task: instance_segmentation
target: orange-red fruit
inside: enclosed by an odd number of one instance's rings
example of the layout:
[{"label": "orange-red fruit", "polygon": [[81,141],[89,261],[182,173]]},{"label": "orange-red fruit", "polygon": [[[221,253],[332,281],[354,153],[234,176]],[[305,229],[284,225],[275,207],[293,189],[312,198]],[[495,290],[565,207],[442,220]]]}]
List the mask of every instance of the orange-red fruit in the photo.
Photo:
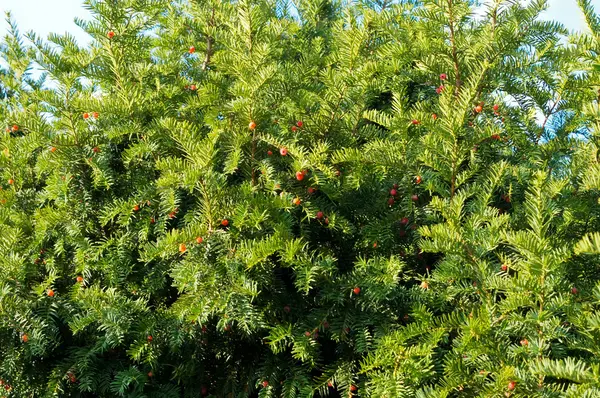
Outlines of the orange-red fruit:
[{"label": "orange-red fruit", "polygon": [[90,117],[89,112],[88,114],[87,112],[83,114],[83,118],[86,119],[88,119]]},{"label": "orange-red fruit", "polygon": [[153,217],[151,217],[150,222],[152,224],[156,223],[155,222],[155,218]]},{"label": "orange-red fruit", "polygon": [[197,88],[195,84],[191,84],[193,85],[190,85],[190,90],[192,91],[196,91]]},{"label": "orange-red fruit", "polygon": [[270,150],[268,150],[267,153],[268,156],[272,156],[273,152]]},{"label": "orange-red fruit", "polygon": [[401,224],[406,225],[409,223],[409,219],[407,217],[403,217],[401,220]]},{"label": "orange-red fruit", "polygon": [[571,293],[575,295],[578,294],[579,291],[578,290],[576,287],[574,287],[571,289]]},{"label": "orange-red fruit", "polygon": [[265,388],[269,386],[269,382],[266,380],[265,379],[262,383],[263,387],[265,387]]},{"label": "orange-red fruit", "polygon": [[77,276],[76,280],[78,283],[82,283],[84,279],[83,278],[82,276]]},{"label": "orange-red fruit", "polygon": [[51,147],[50,150],[52,152],[54,152],[58,149],[55,147]]},{"label": "orange-red fruit", "polygon": [[310,337],[311,335],[312,334],[308,331],[306,331],[305,334],[306,337]]},{"label": "orange-red fruit", "polygon": [[483,109],[484,108],[480,105],[476,106],[475,109],[476,113],[481,113]]},{"label": "orange-red fruit", "polygon": [[314,194],[316,191],[316,189],[312,187],[309,187],[307,190],[309,194]]},{"label": "orange-red fruit", "polygon": [[322,219],[324,215],[325,214],[321,211],[318,211],[316,214],[316,218],[318,219]]},{"label": "orange-red fruit", "polygon": [[99,117],[99,113],[97,112],[93,112],[93,117],[96,119],[100,118]]},{"label": "orange-red fruit", "polygon": [[286,305],[287,306],[283,306],[285,307],[283,308],[286,313],[290,313],[291,312],[291,308],[290,307]]},{"label": "orange-red fruit", "polygon": [[189,49],[189,53],[191,54],[195,53],[196,50],[194,46],[191,46]]},{"label": "orange-red fruit", "polygon": [[302,171],[298,171],[297,173],[296,171],[296,178],[298,181],[302,181],[304,179],[305,175]]},{"label": "orange-red fruit", "polygon": [[396,196],[397,194],[397,190],[395,189],[391,189],[390,191],[390,195],[392,196]]},{"label": "orange-red fruit", "polygon": [[333,387],[333,384],[330,380],[328,383],[328,387]]},{"label": "orange-red fruit", "polygon": [[516,383],[515,381],[511,381],[509,382],[507,387],[509,391],[511,391],[515,389],[516,387]]},{"label": "orange-red fruit", "polygon": [[296,132],[297,131],[297,127],[296,126],[292,126],[291,129],[292,132]]},{"label": "orange-red fruit", "polygon": [[495,140],[500,140],[500,135],[498,134],[494,134],[490,137]]},{"label": "orange-red fruit", "polygon": [[378,246],[377,242],[374,242],[373,244],[373,248],[376,248]]},{"label": "orange-red fruit", "polygon": [[14,180],[13,179],[9,179],[8,182],[9,185],[13,185],[14,184]]},{"label": "orange-red fruit", "polygon": [[419,200],[419,199],[418,195],[415,194],[411,196],[412,201],[416,201],[415,202]]},{"label": "orange-red fruit", "polygon": [[248,126],[250,130],[255,130],[256,126],[257,126],[255,122],[253,121],[252,120],[249,124],[249,126]]},{"label": "orange-red fruit", "polygon": [[389,198],[387,202],[389,206],[392,206],[395,202],[394,198],[392,197],[390,198]]},{"label": "orange-red fruit", "polygon": [[416,184],[420,184],[422,181],[422,180],[421,176],[416,176],[415,180]]},{"label": "orange-red fruit", "polygon": [[353,289],[353,293],[356,295],[360,294],[361,290],[361,288],[360,287],[356,287]]},{"label": "orange-red fruit", "polygon": [[153,377],[153,372],[151,371],[149,372],[148,373],[148,377],[151,378]]},{"label": "orange-red fruit", "polygon": [[441,94],[444,90],[444,86],[442,85],[440,85],[440,86],[436,88],[436,92],[437,94]]},{"label": "orange-red fruit", "polygon": [[53,297],[55,294],[55,292],[51,289],[50,288],[47,292],[47,294],[49,297]]},{"label": "orange-red fruit", "polygon": [[499,106],[500,105],[496,104],[493,106],[493,109],[496,113],[499,109]]},{"label": "orange-red fruit", "polygon": [[502,264],[501,269],[502,271],[506,272],[508,269],[508,265],[506,264]]},{"label": "orange-red fruit", "polygon": [[141,210],[140,209],[139,205],[136,204],[133,208],[133,210],[137,212],[137,211]]},{"label": "orange-red fruit", "polygon": [[529,343],[527,339],[522,339],[520,342],[521,345],[524,346],[528,346]]},{"label": "orange-red fruit", "polygon": [[110,39],[111,39],[115,36],[115,32],[114,31],[110,31],[107,33],[107,37]]},{"label": "orange-red fruit", "polygon": [[350,387],[350,391],[352,392],[356,392],[358,388],[354,385],[351,385]]},{"label": "orange-red fruit", "polygon": [[447,78],[447,74],[443,73],[440,75],[440,79],[442,80],[446,80]]},{"label": "orange-red fruit", "polygon": [[152,335],[148,335],[147,337],[147,341],[150,342],[154,341],[153,340],[153,336]]},{"label": "orange-red fruit", "polygon": [[19,130],[19,126],[17,125],[13,125],[12,128],[12,130],[16,132],[17,131]]},{"label": "orange-red fruit", "polygon": [[196,239],[196,243],[201,244],[203,242],[203,238],[201,237],[197,237]]},{"label": "orange-red fruit", "polygon": [[281,148],[280,150],[280,154],[283,156],[287,156],[288,152],[286,148]]},{"label": "orange-red fruit", "polygon": [[229,221],[228,219],[224,219],[221,221],[221,225],[225,227],[227,227],[229,225]]},{"label": "orange-red fruit", "polygon": [[438,119],[438,118],[437,114],[433,113],[435,114],[432,114],[432,117],[434,121]]},{"label": "orange-red fruit", "polygon": [[301,128],[302,126],[303,128],[303,122],[301,121],[297,121],[297,126]]},{"label": "orange-red fruit", "polygon": [[99,153],[100,151],[99,147],[94,147],[93,150],[94,153]]},{"label": "orange-red fruit", "polygon": [[179,251],[182,253],[186,251],[187,249],[185,244],[183,243],[182,242],[179,246]]},{"label": "orange-red fruit", "polygon": [[27,334],[23,334],[22,339],[23,342],[26,343],[28,342],[28,336]]},{"label": "orange-red fruit", "polygon": [[301,204],[301,199],[297,197],[295,198],[294,198],[292,202],[293,202],[293,204],[297,206]]},{"label": "orange-red fruit", "polygon": [[420,123],[420,121],[418,120],[413,120],[410,122],[414,125],[419,125]]}]

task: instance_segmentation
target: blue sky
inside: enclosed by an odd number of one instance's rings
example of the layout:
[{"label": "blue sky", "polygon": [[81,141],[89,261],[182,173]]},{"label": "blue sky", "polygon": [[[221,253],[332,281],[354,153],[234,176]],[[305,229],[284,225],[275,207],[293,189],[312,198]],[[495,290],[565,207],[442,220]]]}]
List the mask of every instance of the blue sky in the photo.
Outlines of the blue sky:
[{"label": "blue sky", "polygon": [[[86,34],[73,23],[74,17],[81,17],[85,18],[90,15],[81,6],[83,0],[0,0],[0,12],[12,11],[14,17],[17,21],[22,32],[33,30],[45,38],[49,32],[63,33],[68,31],[75,35],[82,44],[87,40]],[[550,8],[545,14],[544,18],[557,20],[563,23],[571,30],[582,30],[584,26],[582,16],[576,4],[576,0],[549,0]],[[591,0],[598,11],[600,11],[600,0]],[[0,34],[4,33],[6,27],[4,23],[0,27]]]}]

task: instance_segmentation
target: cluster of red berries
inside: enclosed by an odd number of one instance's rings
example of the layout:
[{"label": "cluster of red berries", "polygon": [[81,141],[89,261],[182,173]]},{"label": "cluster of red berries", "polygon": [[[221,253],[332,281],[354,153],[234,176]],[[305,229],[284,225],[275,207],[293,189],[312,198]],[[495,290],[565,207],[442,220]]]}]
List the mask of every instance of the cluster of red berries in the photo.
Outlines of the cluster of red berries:
[{"label": "cluster of red berries", "polygon": [[394,205],[395,201],[395,198],[398,194],[398,190],[397,192],[398,186],[398,184],[394,184],[392,188],[389,192],[389,193],[391,196],[388,200],[387,202],[389,206],[390,206]]},{"label": "cluster of red berries", "polygon": [[99,117],[99,113],[97,112],[92,112],[91,114],[87,112],[86,112],[82,115],[85,120],[89,119],[91,115],[94,119],[98,119]]},{"label": "cluster of red berries", "polygon": [[291,129],[292,132],[295,132],[299,129],[297,128],[302,128],[303,124],[303,122],[301,121],[297,121],[296,125],[292,126]]}]

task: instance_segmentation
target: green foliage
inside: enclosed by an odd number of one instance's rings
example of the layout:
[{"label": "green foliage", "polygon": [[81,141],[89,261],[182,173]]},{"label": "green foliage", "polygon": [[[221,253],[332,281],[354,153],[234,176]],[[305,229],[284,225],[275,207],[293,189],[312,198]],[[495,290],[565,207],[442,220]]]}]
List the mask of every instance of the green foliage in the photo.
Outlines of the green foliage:
[{"label": "green foliage", "polygon": [[5,66],[0,71],[0,309],[0,376],[6,396],[23,397],[436,397],[600,397],[600,122],[599,87],[600,21],[589,0],[579,0],[590,32],[570,35],[561,24],[538,19],[547,2],[494,0],[479,9],[469,0],[386,1],[274,0],[207,1],[127,0],[85,0],[93,20],[76,22],[92,37],[89,46],[80,46],[71,35],[22,35],[8,14],[10,30],[0,47]]}]

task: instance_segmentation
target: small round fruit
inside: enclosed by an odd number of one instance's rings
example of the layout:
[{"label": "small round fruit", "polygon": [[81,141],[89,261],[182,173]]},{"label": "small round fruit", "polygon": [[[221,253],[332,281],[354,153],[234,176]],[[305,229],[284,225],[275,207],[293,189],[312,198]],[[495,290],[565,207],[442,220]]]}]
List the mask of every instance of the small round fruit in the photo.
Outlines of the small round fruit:
[{"label": "small round fruit", "polygon": [[412,125],[419,125],[420,123],[420,121],[415,119],[414,119],[411,121]]},{"label": "small round fruit", "polygon": [[93,118],[98,119],[99,117],[99,113],[97,112],[93,112]]},{"label": "small round fruit", "polygon": [[187,249],[185,244],[183,243],[182,242],[179,246],[179,251],[182,253],[184,253]]},{"label": "small round fruit", "polygon": [[202,386],[201,390],[201,394],[204,396],[207,395],[208,390],[207,389],[205,386]]},{"label": "small round fruit", "polygon": [[392,196],[396,196],[398,192],[397,191],[396,189],[391,189],[390,191],[390,195]]},{"label": "small round fruit", "polygon": [[409,219],[407,217],[403,217],[401,220],[401,224],[406,225],[409,223]]},{"label": "small round fruit", "polygon": [[361,290],[361,288],[360,287],[357,287],[353,288],[353,293],[356,295],[360,294]]},{"label": "small round fruit", "polygon": [[447,75],[446,73],[442,73],[440,76],[440,80],[447,80]]},{"label": "small round fruit", "polygon": [[378,245],[377,242],[374,242],[373,244],[373,248],[377,248]]},{"label": "small round fruit", "polygon": [[19,126],[15,124],[15,125],[12,126],[12,131],[16,132],[17,131],[19,130]]},{"label": "small round fruit", "polygon": [[107,33],[107,37],[110,39],[111,39],[115,36],[115,32],[114,31],[110,31]]},{"label": "small round fruit", "polygon": [[444,86],[442,85],[440,85],[440,86],[435,89],[437,90],[435,90],[437,94],[441,94],[444,90]]},{"label": "small round fruit", "polygon": [[528,346],[529,344],[528,340],[526,339],[522,339],[520,342],[521,346]]},{"label": "small round fruit", "polygon": [[305,175],[302,171],[300,171],[296,172],[296,178],[298,181],[302,181],[304,179]]},{"label": "small round fruit", "polygon": [[508,269],[509,268],[507,264],[502,264],[501,269],[502,271],[506,272]]},{"label": "small round fruit", "polygon": [[195,53],[196,50],[194,46],[191,46],[188,51],[189,51],[190,55],[191,54]]},{"label": "small round fruit", "polygon": [[281,156],[287,156],[288,152],[289,151],[285,148],[281,148],[280,151]]},{"label": "small round fruit", "polygon": [[54,297],[55,293],[52,289],[50,289],[47,291],[47,295],[50,297]]},{"label": "small round fruit", "polygon": [[8,182],[9,185],[13,185],[14,184],[14,180],[13,179],[9,179]]},{"label": "small round fruit", "polygon": [[256,126],[257,126],[255,122],[253,121],[252,120],[249,124],[249,126],[248,126],[250,130],[255,130]]},{"label": "small round fruit", "polygon": [[151,378],[153,377],[153,372],[151,371],[149,372],[148,373],[148,377]]},{"label": "small round fruit", "polygon": [[316,218],[318,219],[322,219],[324,215],[325,214],[321,211],[318,211],[316,214]]},{"label": "small round fruit", "polygon": [[422,180],[421,176],[416,176],[415,180],[416,184],[420,184],[422,181]]},{"label": "small round fruit", "polygon": [[395,201],[393,197],[389,198],[387,202],[389,206],[390,206],[394,205]]},{"label": "small round fruit", "polygon": [[221,221],[221,225],[225,227],[227,227],[229,225],[229,221],[228,219],[224,219]]},{"label": "small round fruit", "polygon": [[435,114],[432,114],[432,117],[434,121],[438,119],[438,118],[437,114],[433,113]]},{"label": "small round fruit", "polygon": [[152,335],[148,335],[147,337],[147,341],[150,342],[154,341],[153,340],[153,336]]},{"label": "small round fruit", "polygon": [[350,387],[350,391],[352,392],[356,392],[358,388],[356,387],[358,386],[352,385]]},{"label": "small round fruit", "polygon": [[193,85],[190,85],[190,89],[191,91],[195,91],[197,90],[197,86],[195,84],[191,84]]},{"label": "small round fruit", "polygon": [[296,132],[298,128],[296,126],[292,126],[291,129],[292,132]]},{"label": "small round fruit", "polygon": [[133,208],[133,210],[137,212],[138,211],[140,210],[140,206],[136,204]]},{"label": "small round fruit", "polygon": [[265,388],[269,386],[269,382],[266,380],[265,379],[262,383],[263,387],[265,387]]},{"label": "small round fruit", "polygon": [[428,289],[429,287],[429,285],[427,281],[422,281],[421,285],[419,286],[424,289]]},{"label": "small round fruit", "polygon": [[196,239],[196,243],[199,244],[201,244],[203,242],[203,238],[201,237],[197,237]]},{"label": "small round fruit", "polygon": [[81,276],[77,276],[76,280],[78,283],[82,283],[84,280],[85,279]]},{"label": "small round fruit", "polygon": [[415,202],[419,200],[419,199],[418,195],[415,194],[411,196],[411,200]]},{"label": "small round fruit", "polygon": [[96,147],[93,148],[93,152],[95,153],[99,153],[100,152],[100,148],[96,146]]},{"label": "small round fruit", "polygon": [[497,104],[496,104],[494,106],[493,104],[493,109],[496,113],[499,109],[499,105]]},{"label": "small round fruit", "polygon": [[306,337],[310,337],[311,335],[312,334],[308,331],[307,331],[304,333]]},{"label": "small round fruit", "polygon": [[571,290],[571,292],[573,295],[577,295],[579,292],[579,290],[575,287],[574,286]]},{"label": "small round fruit", "polygon": [[54,152],[58,149],[55,147],[51,147],[50,150],[52,152]]},{"label": "small round fruit", "polygon": [[333,388],[333,383],[330,381],[328,381],[328,387]]},{"label": "small round fruit", "polygon": [[507,386],[507,387],[509,391],[513,391],[516,387],[516,384],[518,384],[514,381],[510,381]]},{"label": "small round fruit", "polygon": [[268,150],[267,153],[268,156],[272,156],[273,154],[274,153],[270,150]]},{"label": "small round fruit", "polygon": [[297,197],[293,199],[292,203],[297,206],[299,206],[301,203],[301,199]]},{"label": "small round fruit", "polygon": [[480,105],[477,105],[475,108],[475,112],[477,113],[481,113],[483,109],[484,108]]},{"label": "small round fruit", "polygon": [[22,337],[22,341],[25,343],[29,342],[28,341],[28,336],[27,334],[23,334]]},{"label": "small round fruit", "polygon": [[291,311],[291,310],[290,306],[286,305],[287,306],[284,306],[283,310],[285,311],[283,312],[290,313]]},{"label": "small round fruit", "polygon": [[89,119],[90,116],[89,113],[85,112],[87,113],[83,113],[83,118],[85,119]]},{"label": "small round fruit", "polygon": [[307,190],[309,194],[314,194],[316,191],[317,190],[313,187],[309,187]]}]

